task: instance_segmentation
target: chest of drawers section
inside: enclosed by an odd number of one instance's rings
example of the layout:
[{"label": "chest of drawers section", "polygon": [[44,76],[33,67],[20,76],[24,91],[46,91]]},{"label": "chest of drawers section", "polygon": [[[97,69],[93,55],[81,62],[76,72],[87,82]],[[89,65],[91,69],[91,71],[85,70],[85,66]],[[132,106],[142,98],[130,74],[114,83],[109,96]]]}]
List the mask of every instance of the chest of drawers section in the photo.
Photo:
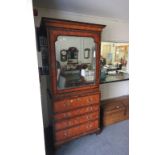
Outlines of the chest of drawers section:
[{"label": "chest of drawers section", "polygon": [[98,93],[94,94],[77,97],[73,97],[69,99],[66,99],[55,101],[53,105],[54,113],[52,116],[52,120],[53,120],[55,145],[59,145],[71,140],[75,138],[77,138],[83,135],[94,132],[99,130],[99,114],[100,108],[99,103],[100,99],[100,95],[101,94]]}]

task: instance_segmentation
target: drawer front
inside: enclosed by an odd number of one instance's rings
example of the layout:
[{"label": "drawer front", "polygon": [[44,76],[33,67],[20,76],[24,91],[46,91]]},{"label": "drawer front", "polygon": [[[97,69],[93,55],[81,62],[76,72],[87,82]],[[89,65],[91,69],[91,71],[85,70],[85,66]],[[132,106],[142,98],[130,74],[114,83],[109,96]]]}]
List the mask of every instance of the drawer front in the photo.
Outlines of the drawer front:
[{"label": "drawer front", "polygon": [[56,114],[53,116],[56,121],[63,119],[72,118],[73,117],[87,113],[94,112],[99,110],[99,105],[93,105],[95,106],[90,106],[82,108],[75,110],[70,111],[68,112],[57,114]]},{"label": "drawer front", "polygon": [[81,116],[67,120],[58,122],[55,123],[55,130],[59,130],[67,128],[73,126],[86,122],[87,122],[91,120],[97,120],[95,119],[99,118],[99,113],[97,110],[96,112]]},{"label": "drawer front", "polygon": [[55,138],[57,142],[58,141],[66,140],[68,139],[75,136],[86,133],[92,130],[98,129],[99,124],[98,120],[95,121],[83,124],[79,126],[74,127],[66,130],[56,132]]},{"label": "drawer front", "polygon": [[103,117],[103,123],[106,127],[106,125],[110,125],[121,121],[124,120],[125,120],[125,111],[123,110],[121,111],[116,112],[109,114],[105,114]]},{"label": "drawer front", "polygon": [[65,99],[61,101],[58,101],[54,102],[54,112],[62,112],[76,108],[85,106],[90,105],[97,103],[99,103],[99,94],[94,94],[96,95],[91,95],[87,96],[74,98],[70,99]]},{"label": "drawer front", "polygon": [[125,108],[123,104],[118,102],[119,103],[109,104],[105,105],[104,108],[104,113],[106,114],[110,114],[116,112],[125,110]]}]

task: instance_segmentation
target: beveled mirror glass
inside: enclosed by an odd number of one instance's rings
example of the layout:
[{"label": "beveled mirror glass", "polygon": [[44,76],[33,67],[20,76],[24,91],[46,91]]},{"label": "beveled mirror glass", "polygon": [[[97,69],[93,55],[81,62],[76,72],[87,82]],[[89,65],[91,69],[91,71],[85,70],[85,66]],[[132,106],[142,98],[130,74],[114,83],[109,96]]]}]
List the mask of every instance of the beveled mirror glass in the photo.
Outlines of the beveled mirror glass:
[{"label": "beveled mirror glass", "polygon": [[[56,69],[57,77],[57,88],[60,89],[65,89],[69,88],[78,87],[95,83],[96,73],[96,56],[95,43],[93,38],[87,37],[67,36],[58,36],[56,41],[55,44],[56,57],[56,61],[57,71]],[[85,53],[84,54],[85,49],[89,49],[89,55]]]}]

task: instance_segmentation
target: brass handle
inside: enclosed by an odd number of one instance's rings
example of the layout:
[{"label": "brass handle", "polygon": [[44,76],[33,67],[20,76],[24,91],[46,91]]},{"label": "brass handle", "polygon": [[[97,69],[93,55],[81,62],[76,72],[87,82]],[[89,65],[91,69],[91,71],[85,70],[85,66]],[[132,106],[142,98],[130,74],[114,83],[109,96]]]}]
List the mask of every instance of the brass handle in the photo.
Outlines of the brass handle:
[{"label": "brass handle", "polygon": [[64,135],[65,137],[69,135],[68,134],[67,132],[64,132]]},{"label": "brass handle", "polygon": [[116,106],[117,109],[121,108],[119,107],[121,106]]},{"label": "brass handle", "polygon": [[70,103],[74,102],[72,101],[74,100],[70,100]]},{"label": "brass handle", "polygon": [[92,111],[93,109],[93,107],[88,107],[87,110],[90,111],[88,110]]},{"label": "brass handle", "polygon": [[88,121],[91,117],[90,116],[86,116],[86,118]]},{"label": "brass handle", "polygon": [[90,125],[87,125],[87,129],[91,128],[92,126],[92,124],[88,124]]}]

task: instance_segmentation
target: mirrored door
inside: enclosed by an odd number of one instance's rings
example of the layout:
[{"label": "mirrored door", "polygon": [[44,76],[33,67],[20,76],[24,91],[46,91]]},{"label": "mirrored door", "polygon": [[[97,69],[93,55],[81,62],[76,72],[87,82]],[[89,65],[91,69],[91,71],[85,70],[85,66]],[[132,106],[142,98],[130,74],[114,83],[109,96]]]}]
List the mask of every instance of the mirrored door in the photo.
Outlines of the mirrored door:
[{"label": "mirrored door", "polygon": [[89,37],[66,36],[58,36],[56,42],[55,42],[56,62],[57,85],[58,90],[59,89],[64,89],[78,87],[95,83],[96,75],[96,46],[93,38]]}]

